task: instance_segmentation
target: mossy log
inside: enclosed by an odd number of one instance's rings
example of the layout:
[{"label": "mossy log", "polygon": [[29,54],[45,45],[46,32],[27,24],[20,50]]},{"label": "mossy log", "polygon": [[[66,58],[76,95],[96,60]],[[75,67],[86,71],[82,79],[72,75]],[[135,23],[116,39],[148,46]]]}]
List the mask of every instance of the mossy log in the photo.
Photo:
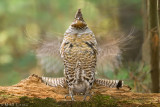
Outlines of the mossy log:
[{"label": "mossy log", "polygon": [[91,91],[92,95],[93,95],[90,100],[88,97],[87,101],[82,101],[83,97],[84,96],[79,95],[75,95],[75,97],[76,101],[69,101],[72,100],[68,97],[69,98],[65,99],[65,95],[68,93],[68,89],[65,87],[53,87],[45,85],[42,81],[41,78],[36,75],[33,75],[21,81],[17,84],[12,86],[0,86],[0,106],[17,106],[42,107],[46,107],[59,106],[59,107],[64,106],[80,107],[84,106],[86,107],[109,106],[115,106],[113,107],[120,106],[125,107],[132,106],[130,107],[141,106],[145,106],[143,107],[150,106],[148,107],[155,106],[160,106],[160,94],[158,93],[135,93],[130,90],[126,87],[124,87],[118,90],[119,89],[113,88],[109,88],[95,84],[92,89]]}]

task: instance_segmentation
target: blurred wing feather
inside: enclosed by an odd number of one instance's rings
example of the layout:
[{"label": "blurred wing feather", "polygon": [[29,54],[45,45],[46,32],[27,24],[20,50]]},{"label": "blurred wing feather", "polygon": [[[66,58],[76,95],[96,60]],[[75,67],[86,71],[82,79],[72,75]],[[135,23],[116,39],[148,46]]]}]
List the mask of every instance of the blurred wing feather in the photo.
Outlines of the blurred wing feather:
[{"label": "blurred wing feather", "polygon": [[107,43],[98,47],[98,62],[97,66],[104,66],[102,65],[107,63],[107,65],[113,69],[119,67],[121,64],[122,59],[122,55],[123,51],[127,50],[126,46],[131,42],[129,41],[132,41],[134,37],[132,34],[134,30],[132,29],[130,33],[126,36],[125,35],[118,38],[114,40],[110,41]]},{"label": "blurred wing feather", "polygon": [[40,60],[40,64],[42,65],[43,69],[44,69],[48,72],[60,72],[58,71],[62,70],[63,66],[63,63],[60,57],[60,51],[59,53],[60,45],[60,40],[56,38],[51,39],[53,40],[45,41],[39,44],[36,50],[36,54],[38,59]]},{"label": "blurred wing feather", "polygon": [[37,58],[39,61],[43,69],[47,72],[58,72],[63,69],[63,63],[61,58],[60,57],[60,51],[59,53],[60,45],[61,40],[62,42],[62,37],[54,37],[56,36],[52,37],[50,36],[48,37],[46,36],[44,40],[29,36],[33,34],[28,34],[26,31],[27,38],[30,42],[32,47],[36,54]]}]

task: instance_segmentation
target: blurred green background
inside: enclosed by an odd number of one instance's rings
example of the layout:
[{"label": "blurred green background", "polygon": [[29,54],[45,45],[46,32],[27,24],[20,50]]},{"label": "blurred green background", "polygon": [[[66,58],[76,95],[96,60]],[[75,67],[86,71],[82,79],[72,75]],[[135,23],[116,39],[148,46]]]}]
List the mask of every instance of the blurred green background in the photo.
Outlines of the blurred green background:
[{"label": "blurred green background", "polygon": [[[101,71],[99,71],[99,77],[103,78],[116,79],[121,79],[123,80],[132,87],[134,91],[143,92],[150,92],[150,81],[149,66],[142,61],[142,54],[143,32],[143,4],[141,0],[76,0],[13,0],[0,0],[0,85],[3,86],[12,85],[17,83],[21,80],[25,78],[34,73],[40,75],[46,75],[53,76],[55,75],[62,76],[64,70],[60,69],[58,74],[50,73],[45,72],[40,66],[37,61],[36,56],[32,48],[31,41],[28,40],[28,35],[31,39],[35,39],[44,38],[50,36],[63,37],[64,32],[69,26],[74,19],[74,16],[78,8],[82,9],[83,16],[88,25],[98,38],[107,38],[106,34],[112,34],[112,32],[123,32],[128,33],[133,26],[135,28],[134,33],[137,37],[140,42],[133,44],[135,48],[131,49],[123,54],[123,65],[119,68],[115,70],[109,70],[105,68]],[[104,39],[99,39],[98,42],[103,42],[105,43]],[[109,36],[115,36],[114,35]]]}]

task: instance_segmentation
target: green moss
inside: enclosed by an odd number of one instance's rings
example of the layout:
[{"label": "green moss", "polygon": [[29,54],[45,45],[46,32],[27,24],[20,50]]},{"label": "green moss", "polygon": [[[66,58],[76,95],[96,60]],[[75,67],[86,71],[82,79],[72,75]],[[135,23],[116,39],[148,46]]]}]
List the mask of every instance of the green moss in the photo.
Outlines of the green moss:
[{"label": "green moss", "polygon": [[105,106],[110,107],[114,107],[112,106],[116,107],[117,105],[116,101],[112,98],[110,96],[100,95],[95,95],[97,96],[93,96],[89,101],[67,101],[55,102],[57,101],[51,98],[42,99],[36,98],[21,97],[20,99],[20,103],[23,104],[25,104],[29,106],[30,107],[45,107],[43,106],[48,107],[65,107],[63,106],[68,107],[103,107]]},{"label": "green moss", "polygon": [[20,104],[24,104],[30,107],[57,107],[58,105],[56,101],[54,99],[50,98],[43,99],[35,98],[29,98],[25,96],[23,97],[21,97],[20,100]]},{"label": "green moss", "polygon": [[103,106],[112,107],[116,107],[117,105],[117,104],[114,99],[109,96],[101,95],[95,95],[97,96],[93,96],[89,101],[77,101],[71,102],[73,101],[67,102],[57,102],[60,104],[67,107],[105,107]]},{"label": "green moss", "polygon": [[2,94],[6,93],[3,89],[1,92],[0,90],[0,94]]},{"label": "green moss", "polygon": [[[10,103],[12,104],[6,106],[10,107],[11,105],[12,107],[16,106],[15,107],[19,106],[36,107],[115,107],[120,106],[118,107],[129,106],[139,106],[143,107],[148,106],[154,106],[152,105],[156,106],[160,104],[160,103],[156,104],[155,102],[155,104],[149,103],[148,104],[137,102],[137,101],[133,99],[133,101],[130,100],[120,101],[120,99],[116,99],[112,97],[105,95],[104,95],[98,94],[100,95],[96,95],[92,97],[89,101],[62,101],[58,102],[54,99],[50,98],[43,99],[37,98],[30,98],[25,96],[23,97],[19,97],[20,101],[20,103],[16,104],[18,103]],[[16,96],[10,95],[1,94],[0,97],[4,99],[14,98]]]},{"label": "green moss", "polygon": [[8,94],[2,93],[4,94],[0,94],[0,98],[5,99],[14,98],[18,97],[10,94]]},{"label": "green moss", "polygon": [[90,102],[92,105],[93,103],[95,107],[100,106],[109,106],[107,107],[111,106],[114,107],[112,106],[116,107],[117,105],[117,104],[116,100],[109,96],[105,95],[95,95],[97,96],[93,96]]}]

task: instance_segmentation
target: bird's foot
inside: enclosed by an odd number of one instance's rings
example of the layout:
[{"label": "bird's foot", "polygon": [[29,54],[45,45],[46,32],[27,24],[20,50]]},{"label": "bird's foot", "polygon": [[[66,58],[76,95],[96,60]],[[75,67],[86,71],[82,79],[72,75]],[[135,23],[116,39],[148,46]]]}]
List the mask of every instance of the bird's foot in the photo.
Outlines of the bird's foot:
[{"label": "bird's foot", "polygon": [[91,95],[92,94],[88,93],[84,95],[83,101],[85,101],[88,95],[91,99]]},{"label": "bird's foot", "polygon": [[71,96],[71,100],[74,101],[75,101],[75,100],[72,94],[67,94],[66,96],[65,94],[65,99],[69,96]]}]

